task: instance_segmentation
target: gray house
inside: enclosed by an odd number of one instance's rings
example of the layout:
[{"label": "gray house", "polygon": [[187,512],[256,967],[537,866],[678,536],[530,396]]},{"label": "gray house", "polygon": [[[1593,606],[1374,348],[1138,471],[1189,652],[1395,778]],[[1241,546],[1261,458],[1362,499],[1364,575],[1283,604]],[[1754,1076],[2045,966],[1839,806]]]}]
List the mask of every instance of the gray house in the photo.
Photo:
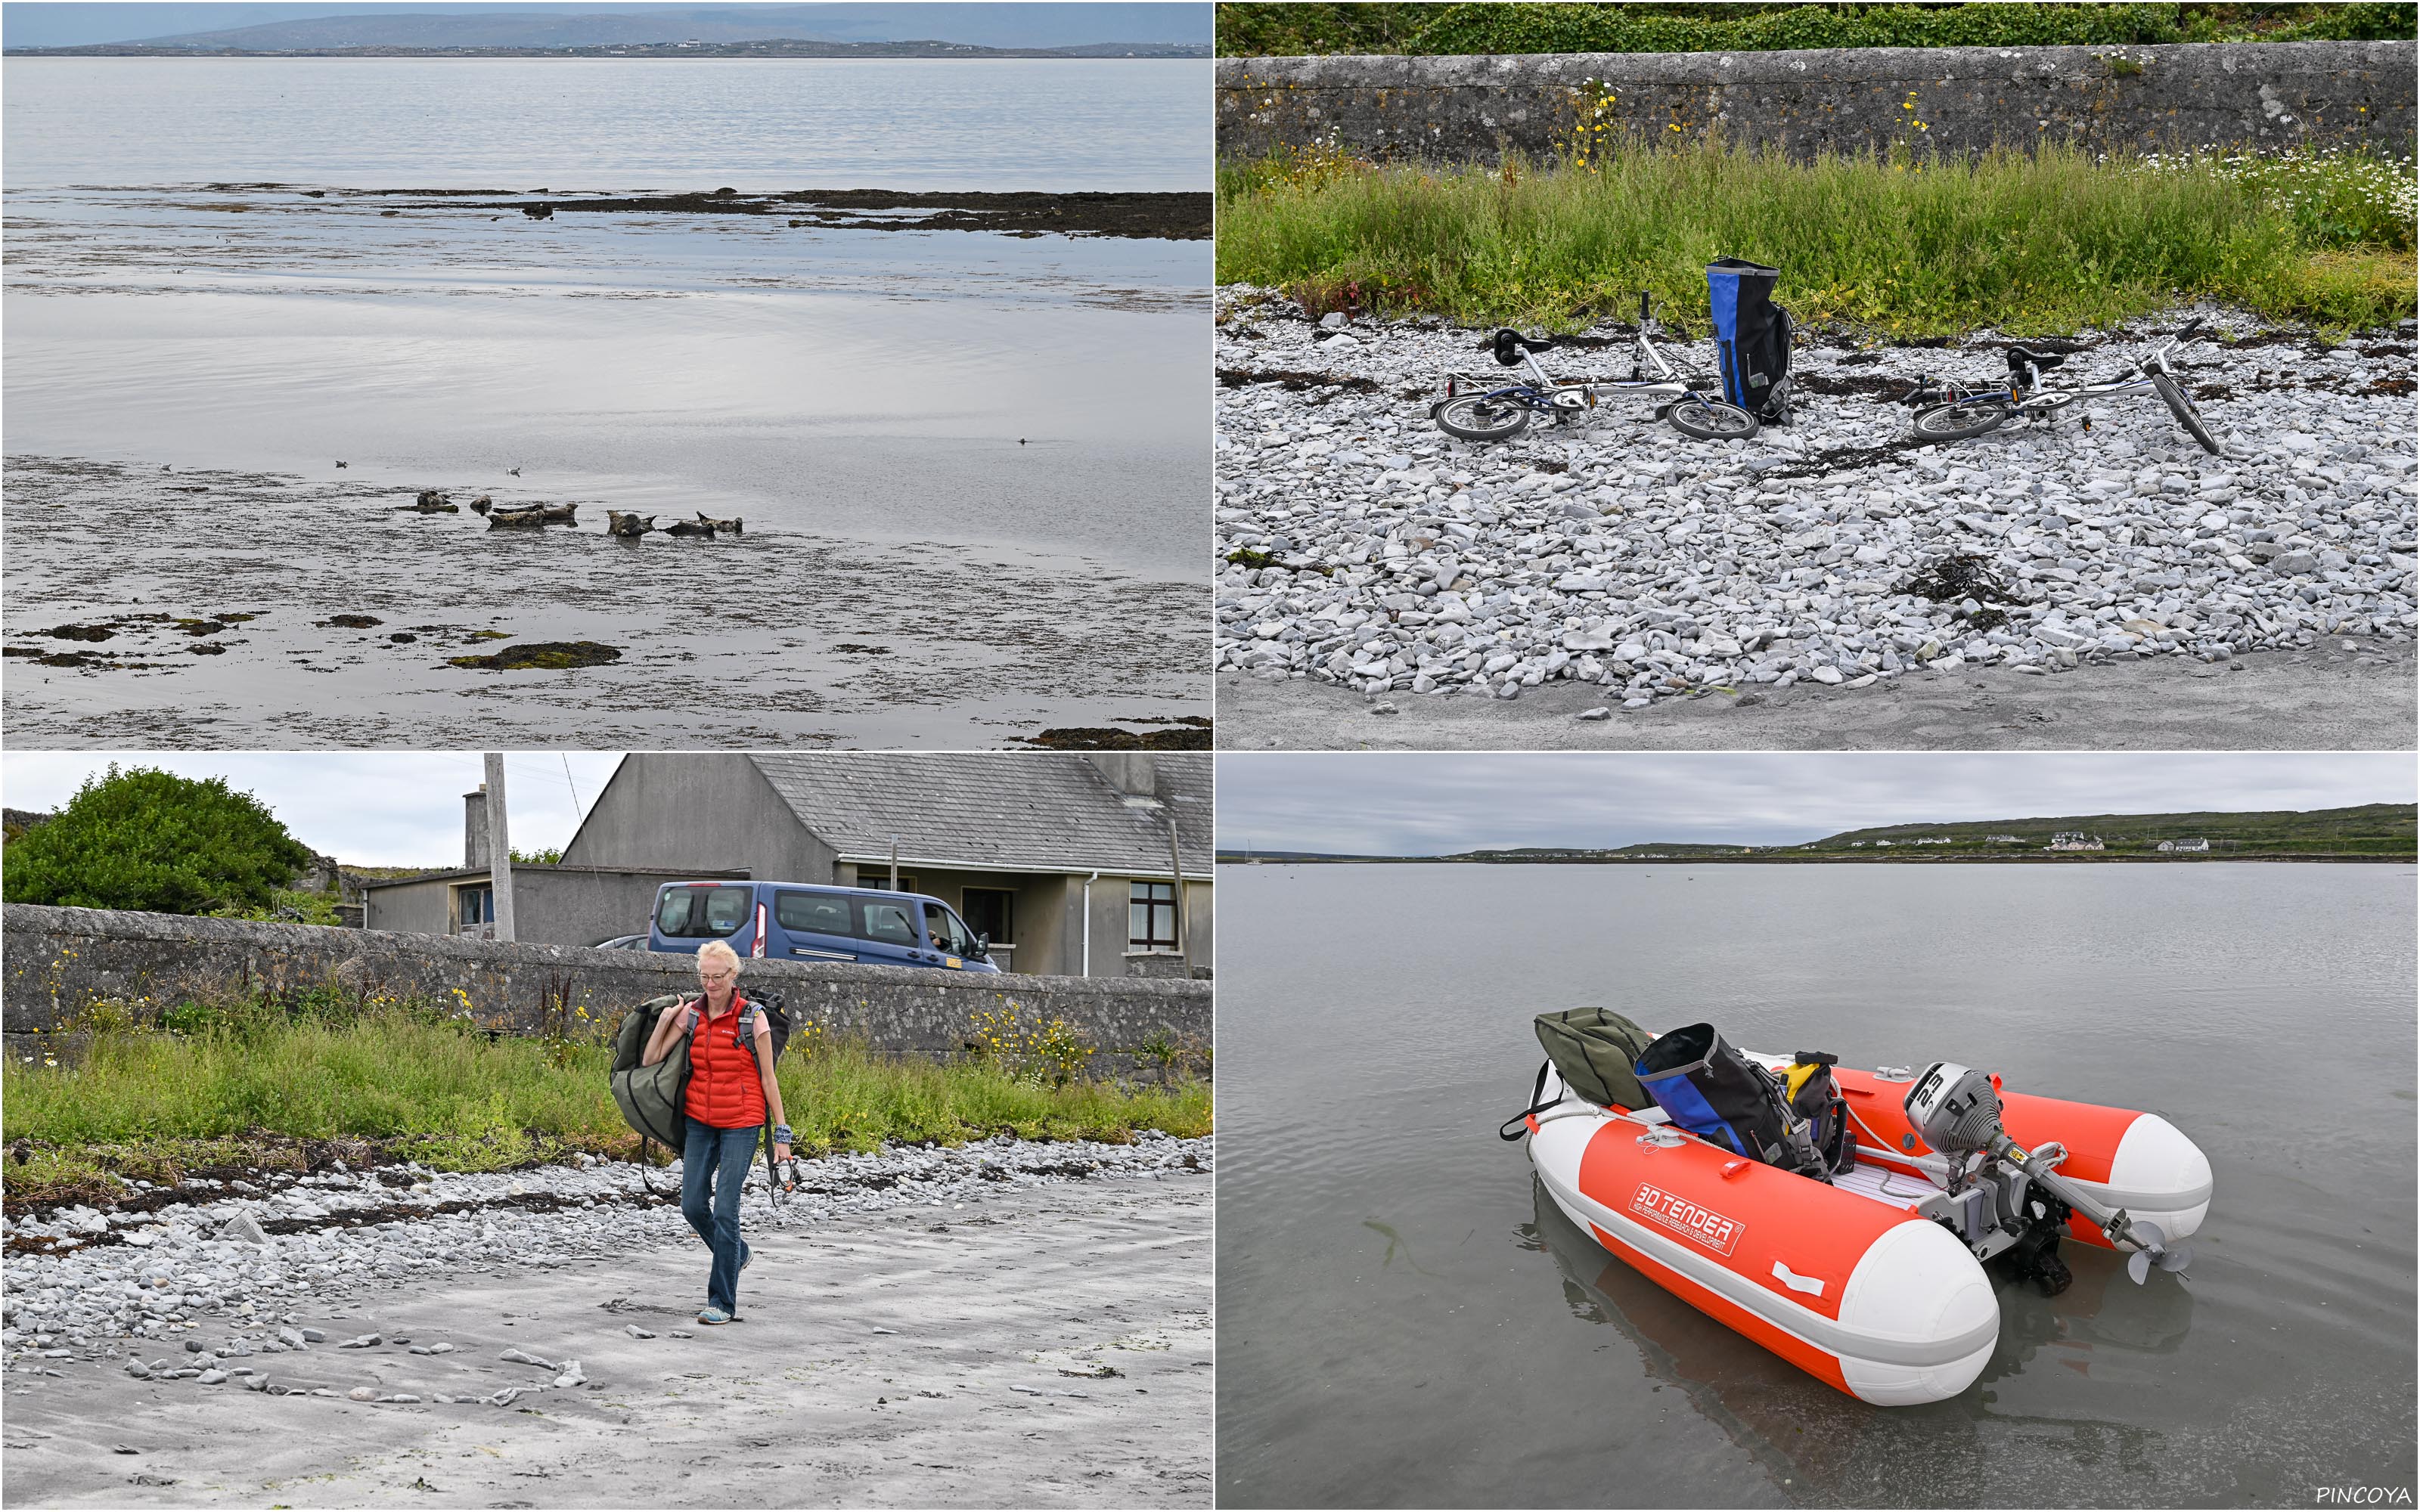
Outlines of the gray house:
[{"label": "gray house", "polygon": [[[513,868],[516,937],[525,942],[592,946],[613,937],[644,932],[657,888],[664,882],[703,877],[746,877],[747,872],[713,868],[606,868],[576,865],[518,864]],[[485,788],[465,795],[465,865],[461,868],[363,884],[363,926],[374,930],[492,937],[494,915]]]},{"label": "gray house", "polygon": [[[686,866],[697,876],[737,874],[759,880],[879,887],[895,887],[940,898],[992,941],[992,956],[1005,970],[1091,977],[1206,969],[1212,957],[1212,758],[1197,753],[854,753],[627,755],[564,852],[564,866],[623,872]],[[629,927],[646,927],[644,907]],[[1182,918],[1175,874],[1183,874]]]},{"label": "gray house", "polygon": [[[555,865],[514,867],[516,933],[522,940],[578,945],[646,930],[655,891],[663,882],[715,877],[880,887],[895,887],[940,898],[992,941],[992,956],[1005,970],[1051,975],[1177,974],[1207,969],[1212,954],[1212,764],[1208,754],[1004,752],[1001,753],[632,754],[625,758]],[[469,795],[465,868],[371,887],[368,927],[434,933],[478,932],[492,916],[479,795]]]}]

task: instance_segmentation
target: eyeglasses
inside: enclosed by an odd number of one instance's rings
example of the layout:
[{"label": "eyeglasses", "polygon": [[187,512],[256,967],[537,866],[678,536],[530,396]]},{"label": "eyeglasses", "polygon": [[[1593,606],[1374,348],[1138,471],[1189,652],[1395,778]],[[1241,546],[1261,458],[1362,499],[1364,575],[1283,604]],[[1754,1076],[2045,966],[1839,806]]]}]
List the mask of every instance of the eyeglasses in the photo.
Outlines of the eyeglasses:
[{"label": "eyeglasses", "polygon": [[737,974],[735,968],[726,968],[719,971],[711,971],[700,970],[699,975],[701,980],[709,982],[734,980]]}]

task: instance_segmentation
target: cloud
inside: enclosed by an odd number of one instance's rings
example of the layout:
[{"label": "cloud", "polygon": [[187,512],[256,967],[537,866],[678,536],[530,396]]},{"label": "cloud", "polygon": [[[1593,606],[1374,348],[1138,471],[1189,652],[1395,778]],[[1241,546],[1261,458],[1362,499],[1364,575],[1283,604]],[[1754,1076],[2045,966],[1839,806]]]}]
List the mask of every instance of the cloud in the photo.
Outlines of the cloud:
[{"label": "cloud", "polygon": [[1218,835],[1219,847],[1429,856],[1488,846],[1544,845],[1619,846],[1644,841],[1761,844],[1798,843],[1851,828],[1894,824],[2195,810],[2307,810],[2381,802],[2414,803],[2420,782],[2409,753],[1855,753],[1234,754],[1218,759]]},{"label": "cloud", "polygon": [[[463,857],[463,795],[481,786],[484,760],[480,752],[384,752],[352,753],[10,752],[0,758],[8,807],[51,812],[69,801],[83,782],[110,765],[159,767],[191,778],[223,777],[235,789],[254,794],[302,842],[347,864],[379,866],[457,866]],[[581,808],[593,804],[620,759],[618,753],[525,751],[504,753],[511,841],[523,852],[562,846],[576,829],[575,789]]]}]

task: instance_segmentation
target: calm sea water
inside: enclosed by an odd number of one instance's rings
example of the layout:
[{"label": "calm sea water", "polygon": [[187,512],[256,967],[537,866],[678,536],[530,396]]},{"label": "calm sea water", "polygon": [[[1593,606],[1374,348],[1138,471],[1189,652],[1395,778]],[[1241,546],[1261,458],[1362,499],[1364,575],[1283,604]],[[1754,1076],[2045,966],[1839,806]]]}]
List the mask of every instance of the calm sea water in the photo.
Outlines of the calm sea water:
[{"label": "calm sea water", "polygon": [[[1207,190],[1208,66],[1177,61],[10,60],[6,64],[6,451],[30,462],[9,497],[11,635],[136,613],[257,615],[202,661],[122,633],[113,648],[147,671],[10,672],[12,733],[57,743],[352,744],[391,738],[393,720],[457,737],[691,742],[706,727],[754,739],[991,745],[1037,727],[1207,712],[1207,592],[1196,592],[1209,461],[1202,360],[1209,242],[795,227],[780,217],[568,212],[550,219],[343,191],[466,188],[607,194],[818,187]],[[504,696],[427,653],[502,610],[502,635],[624,647],[623,662]],[[393,517],[419,489],[583,504],[584,537],[491,538],[474,516]],[[636,555],[598,539],[604,511],[746,519],[740,540]],[[331,656],[323,621],[367,612],[380,633]],[[751,607],[739,635],[687,610],[735,596]],[[171,469],[208,495],[172,491]]]},{"label": "calm sea water", "polygon": [[[2218,864],[2180,866],[1226,867],[1221,869],[1218,1479],[1221,1505],[2312,1505],[2317,1486],[2414,1484],[2414,872],[2408,867]],[[1652,1026],[1710,1018],[1735,1042],[1762,1049],[1827,1048],[1862,1067],[1951,1058],[2000,1072],[2013,1088],[2163,1113],[2211,1155],[2217,1191],[2190,1273],[2133,1287],[2111,1256],[2067,1247],[2076,1284],[2056,1300],[2003,1287],[2001,1348],[1975,1388],[1929,1408],[1873,1409],[1836,1393],[1676,1301],[1602,1251],[1537,1193],[1521,1146],[1497,1141],[1497,1123],[1522,1107],[1540,1057],[1531,1015],[1581,1003],[1616,1006]]]},{"label": "calm sea water", "polygon": [[926,189],[1181,190],[1206,188],[1211,149],[1210,62],[1190,60],[292,59],[9,58],[1,67],[8,187],[275,181],[362,188],[594,186],[627,189],[874,187]]}]

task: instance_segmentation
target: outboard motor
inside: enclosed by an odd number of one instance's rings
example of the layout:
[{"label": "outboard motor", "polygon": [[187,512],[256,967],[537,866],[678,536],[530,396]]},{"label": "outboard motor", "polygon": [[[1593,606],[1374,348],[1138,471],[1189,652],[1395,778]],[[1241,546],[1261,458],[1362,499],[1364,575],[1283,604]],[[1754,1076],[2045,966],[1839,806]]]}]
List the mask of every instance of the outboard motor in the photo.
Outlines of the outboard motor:
[{"label": "outboard motor", "polygon": [[2055,1171],[2067,1152],[2055,1143],[2030,1151],[2013,1143],[2001,1124],[2002,1102],[1989,1074],[1963,1066],[1935,1061],[1918,1076],[1904,1100],[1905,1113],[1922,1139],[1949,1162],[1947,1188],[1959,1231],[1980,1259],[2024,1245],[2026,1252],[2015,1257],[2019,1269],[2053,1293],[2064,1289],[2066,1268],[2055,1256],[2057,1232],[2071,1209],[2089,1219],[2118,1249],[2130,1251],[2127,1272],[2137,1284],[2143,1284],[2153,1262],[2164,1271],[2180,1272],[2191,1262],[2190,1245],[2170,1243],[2155,1222],[2130,1218],[2124,1209],[2108,1210]]}]

